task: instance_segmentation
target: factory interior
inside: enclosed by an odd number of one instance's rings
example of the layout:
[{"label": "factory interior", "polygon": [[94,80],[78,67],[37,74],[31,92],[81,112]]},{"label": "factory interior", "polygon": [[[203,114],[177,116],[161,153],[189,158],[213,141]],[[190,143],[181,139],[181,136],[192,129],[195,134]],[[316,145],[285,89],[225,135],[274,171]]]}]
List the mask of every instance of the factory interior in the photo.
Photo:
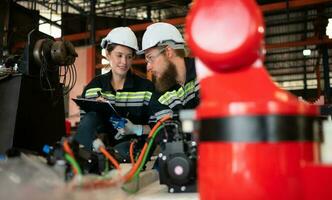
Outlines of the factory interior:
[{"label": "factory interior", "polygon": [[332,192],[332,49],[332,0],[47,0],[0,0],[0,199],[99,200],[113,199],[120,200],[187,200],[266,200],[332,200]]}]

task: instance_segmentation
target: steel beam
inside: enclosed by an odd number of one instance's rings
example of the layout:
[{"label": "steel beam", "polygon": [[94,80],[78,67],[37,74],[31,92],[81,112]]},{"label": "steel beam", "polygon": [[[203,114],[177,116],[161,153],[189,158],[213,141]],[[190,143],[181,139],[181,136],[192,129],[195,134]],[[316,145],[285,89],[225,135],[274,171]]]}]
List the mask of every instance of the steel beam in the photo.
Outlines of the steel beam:
[{"label": "steel beam", "polygon": [[281,10],[288,9],[295,9],[299,8],[308,7],[315,5],[323,4],[328,3],[332,3],[332,1],[330,0],[288,0],[288,4],[285,0],[285,2],[273,3],[259,6],[263,12],[269,12]]},{"label": "steel beam", "polygon": [[323,58],[323,67],[324,87],[324,91],[326,103],[331,103],[331,96],[330,79],[330,73],[329,60],[328,49],[326,45],[325,44],[322,48],[323,55],[322,60]]},{"label": "steel beam", "polygon": [[308,38],[302,41],[286,42],[282,43],[266,44],[266,49],[284,48],[295,47],[310,45],[321,45],[325,44],[329,45],[332,44],[332,39],[327,38],[327,37],[323,39],[318,39],[320,38],[311,37],[313,38]]},{"label": "steel beam", "polygon": [[42,20],[48,23],[57,27],[61,29],[61,25],[60,25],[54,21],[51,20],[40,15],[39,16],[40,20]]}]

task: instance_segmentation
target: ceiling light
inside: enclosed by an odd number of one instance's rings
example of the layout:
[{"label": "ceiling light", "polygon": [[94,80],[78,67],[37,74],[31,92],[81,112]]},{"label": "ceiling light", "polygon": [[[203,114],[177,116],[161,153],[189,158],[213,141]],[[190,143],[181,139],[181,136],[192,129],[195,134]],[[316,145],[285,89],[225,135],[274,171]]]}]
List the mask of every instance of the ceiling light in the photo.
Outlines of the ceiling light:
[{"label": "ceiling light", "polygon": [[331,40],[332,38],[332,18],[328,19],[328,24],[326,28],[326,34]]},{"label": "ceiling light", "polygon": [[310,56],[311,54],[311,50],[309,49],[304,49],[303,51],[303,55],[306,56]]}]

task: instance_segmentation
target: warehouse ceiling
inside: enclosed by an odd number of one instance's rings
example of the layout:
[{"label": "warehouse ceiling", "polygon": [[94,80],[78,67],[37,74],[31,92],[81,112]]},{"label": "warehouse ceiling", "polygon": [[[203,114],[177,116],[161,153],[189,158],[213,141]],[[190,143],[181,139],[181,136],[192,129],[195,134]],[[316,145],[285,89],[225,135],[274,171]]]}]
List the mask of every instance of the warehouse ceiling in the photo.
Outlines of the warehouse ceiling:
[{"label": "warehouse ceiling", "polygon": [[91,5],[95,4],[95,13],[99,16],[122,17],[138,19],[148,19],[159,20],[167,18],[177,17],[181,16],[185,16],[188,11],[188,7],[191,2],[191,0],[124,0],[69,0],[65,1],[57,0],[52,0],[48,1],[42,0],[18,0],[14,1],[33,9],[35,8],[39,10],[46,9],[52,10],[54,13],[58,13],[62,11],[67,12],[78,13],[84,15],[89,15],[91,10],[92,10]]},{"label": "warehouse ceiling", "polygon": [[[296,89],[313,88],[322,87],[318,84],[323,75],[323,64],[322,59],[323,55],[331,57],[332,53],[330,49],[331,41],[325,35],[325,29],[328,22],[328,18],[332,18],[332,1],[324,0],[256,0],[264,13],[266,28],[266,42],[267,52],[265,62],[267,68],[275,81],[285,88],[290,89]],[[192,2],[191,0],[93,0],[67,0],[63,1],[59,0],[15,0],[13,1],[30,9],[39,10],[42,14],[43,10],[47,10],[54,14],[63,12],[76,13],[83,15],[89,16],[94,9],[97,16],[104,16],[134,19],[139,19],[157,21],[173,18],[185,17]],[[58,26],[61,26],[56,20],[42,18]],[[311,54],[307,56],[302,55],[304,49],[310,50]],[[328,59],[330,64],[332,59]]]}]

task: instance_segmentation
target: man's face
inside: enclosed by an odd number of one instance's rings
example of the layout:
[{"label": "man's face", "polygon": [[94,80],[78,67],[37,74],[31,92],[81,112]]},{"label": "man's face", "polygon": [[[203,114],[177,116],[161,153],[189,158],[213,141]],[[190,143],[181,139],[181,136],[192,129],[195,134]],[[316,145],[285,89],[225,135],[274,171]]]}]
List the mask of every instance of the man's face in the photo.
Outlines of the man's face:
[{"label": "man's face", "polygon": [[146,50],[145,56],[147,64],[147,70],[152,72],[152,82],[154,83],[155,87],[158,92],[164,92],[176,84],[176,76],[177,78],[176,66],[172,63],[169,60],[165,54],[166,48],[164,47],[162,48],[157,47]]}]

